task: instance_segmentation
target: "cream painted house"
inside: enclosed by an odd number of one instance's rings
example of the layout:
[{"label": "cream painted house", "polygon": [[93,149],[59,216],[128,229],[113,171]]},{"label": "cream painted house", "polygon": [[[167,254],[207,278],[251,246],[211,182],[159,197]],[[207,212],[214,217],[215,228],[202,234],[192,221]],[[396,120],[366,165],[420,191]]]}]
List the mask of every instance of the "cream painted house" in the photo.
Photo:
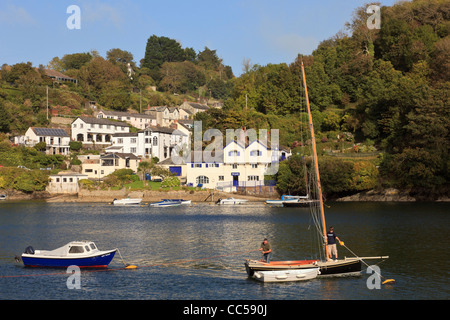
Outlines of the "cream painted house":
[{"label": "cream painted house", "polygon": [[200,186],[204,188],[216,189],[230,192],[240,187],[251,187],[264,186],[264,178],[270,168],[274,169],[273,165],[276,165],[279,158],[279,154],[278,150],[272,150],[260,141],[256,140],[245,146],[236,141],[233,141],[223,148],[223,151],[208,158],[206,152],[193,152],[190,159],[186,164],[186,176],[188,185],[196,186]]},{"label": "cream painted house", "polygon": [[46,190],[52,194],[74,194],[79,192],[79,181],[83,179],[87,179],[89,176],[75,172],[71,172],[65,171],[66,172],[61,172],[57,174],[51,175],[49,177],[49,183]]},{"label": "cream painted house", "polygon": [[97,157],[93,156],[92,158],[86,159],[87,158],[82,159],[78,158],[82,161],[82,173],[88,176],[89,179],[102,179],[115,171],[119,169],[130,169],[136,172],[138,168],[140,160],[138,157],[133,154],[129,153],[108,153]]}]

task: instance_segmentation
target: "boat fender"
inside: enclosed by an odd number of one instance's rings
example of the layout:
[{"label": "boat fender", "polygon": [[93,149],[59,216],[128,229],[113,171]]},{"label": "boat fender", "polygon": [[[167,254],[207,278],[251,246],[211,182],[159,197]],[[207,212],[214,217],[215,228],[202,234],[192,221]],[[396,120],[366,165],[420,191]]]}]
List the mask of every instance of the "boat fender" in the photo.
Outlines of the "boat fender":
[{"label": "boat fender", "polygon": [[35,252],[33,247],[32,246],[28,246],[27,248],[26,246],[24,253],[29,254],[34,254]]}]

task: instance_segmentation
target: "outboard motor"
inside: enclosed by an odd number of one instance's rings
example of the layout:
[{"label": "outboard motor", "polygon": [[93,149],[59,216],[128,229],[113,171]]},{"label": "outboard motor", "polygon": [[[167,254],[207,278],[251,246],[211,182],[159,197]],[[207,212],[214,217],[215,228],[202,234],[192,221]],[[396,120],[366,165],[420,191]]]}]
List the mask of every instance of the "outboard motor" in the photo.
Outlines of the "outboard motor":
[{"label": "outboard motor", "polygon": [[29,254],[34,254],[35,252],[33,247],[32,246],[28,246],[25,250],[24,253]]}]

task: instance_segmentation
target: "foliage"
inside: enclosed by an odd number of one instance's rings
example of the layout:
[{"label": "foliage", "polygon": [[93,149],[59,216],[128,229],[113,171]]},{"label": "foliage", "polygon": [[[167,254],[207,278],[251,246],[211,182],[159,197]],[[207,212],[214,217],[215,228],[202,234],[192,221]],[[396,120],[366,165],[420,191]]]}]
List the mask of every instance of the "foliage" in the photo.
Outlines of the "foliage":
[{"label": "foliage", "polygon": [[49,173],[45,170],[28,170],[10,167],[11,168],[0,168],[0,189],[7,189],[20,191],[24,192],[29,193],[36,191],[44,191],[48,183],[48,179]]},{"label": "foliage", "polygon": [[171,176],[169,176],[164,179],[161,184],[161,187],[175,187],[180,186],[180,181],[177,177]]}]

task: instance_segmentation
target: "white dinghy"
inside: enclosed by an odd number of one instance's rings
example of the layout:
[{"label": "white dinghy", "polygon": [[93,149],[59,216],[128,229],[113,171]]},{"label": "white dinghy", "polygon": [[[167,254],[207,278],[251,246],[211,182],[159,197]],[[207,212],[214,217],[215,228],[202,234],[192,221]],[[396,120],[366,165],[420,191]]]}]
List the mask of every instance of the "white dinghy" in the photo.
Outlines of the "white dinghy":
[{"label": "white dinghy", "polygon": [[301,281],[310,280],[315,278],[319,275],[320,271],[318,266],[317,268],[299,269],[288,270],[272,271],[254,271],[253,278],[259,281],[264,282],[282,282],[297,281]]}]

